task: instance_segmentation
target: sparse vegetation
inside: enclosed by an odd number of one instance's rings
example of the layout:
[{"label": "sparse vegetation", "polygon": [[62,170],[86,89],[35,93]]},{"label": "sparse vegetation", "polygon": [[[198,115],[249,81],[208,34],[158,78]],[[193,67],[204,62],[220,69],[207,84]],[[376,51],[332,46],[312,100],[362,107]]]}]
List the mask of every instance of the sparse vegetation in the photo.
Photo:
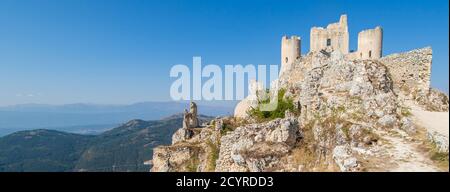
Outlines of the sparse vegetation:
[{"label": "sparse vegetation", "polygon": [[398,107],[400,108],[400,114],[404,117],[408,117],[412,116],[411,108],[409,107],[403,106]]},{"label": "sparse vegetation", "polygon": [[270,103],[271,99],[272,98],[268,98],[259,102],[259,105],[255,108],[251,109],[249,112],[250,115],[260,121],[271,120],[275,119],[276,118],[284,118],[285,112],[287,110],[289,110],[295,113],[294,106],[292,99],[288,98],[284,98],[286,91],[285,89],[280,89],[278,92],[277,103],[278,101],[277,106],[275,110],[271,111],[261,111],[260,107],[262,104],[266,104]]},{"label": "sparse vegetation", "polygon": [[188,162],[186,166],[186,170],[189,172],[196,172],[197,170],[197,168],[199,164],[199,160],[198,156],[194,155],[195,156],[191,156],[194,158],[191,158]]},{"label": "sparse vegetation", "polygon": [[449,170],[449,153],[447,152],[439,152],[435,143],[431,142],[429,142],[430,152],[430,159],[434,161],[439,167],[447,171]]},{"label": "sparse vegetation", "polygon": [[435,164],[439,168],[444,171],[449,171],[449,155],[447,151],[447,153],[441,152],[439,152],[437,147],[435,143],[428,140],[427,135],[426,129],[422,127],[418,126],[417,131],[417,133],[413,136],[415,140],[421,141],[422,145],[419,146],[419,149],[431,159]]},{"label": "sparse vegetation", "polygon": [[209,148],[210,152],[208,156],[208,162],[206,170],[209,171],[214,171],[216,166],[216,162],[219,156],[219,151],[220,153],[219,146],[220,145],[217,145],[212,142],[208,140],[206,143]]},{"label": "sparse vegetation", "polygon": [[220,130],[222,136],[227,134],[229,132],[234,131],[234,128],[229,124],[224,124],[222,130],[221,128],[221,132]]},{"label": "sparse vegetation", "polygon": [[200,164],[200,154],[204,153],[204,151],[200,146],[199,148],[199,143],[195,144],[190,144],[190,147],[188,147],[192,150],[190,152],[191,154],[191,158],[186,162],[185,166],[185,170],[189,172],[197,172],[197,170]]},{"label": "sparse vegetation", "polygon": [[291,152],[290,156],[292,159],[292,163],[296,166],[302,166],[302,172],[316,171],[322,172],[331,171],[336,171],[337,169],[334,163],[330,163],[326,162],[326,158],[321,157],[319,146],[317,146],[317,143],[314,138],[313,128],[317,121],[313,119],[303,126],[303,137],[297,145]]}]

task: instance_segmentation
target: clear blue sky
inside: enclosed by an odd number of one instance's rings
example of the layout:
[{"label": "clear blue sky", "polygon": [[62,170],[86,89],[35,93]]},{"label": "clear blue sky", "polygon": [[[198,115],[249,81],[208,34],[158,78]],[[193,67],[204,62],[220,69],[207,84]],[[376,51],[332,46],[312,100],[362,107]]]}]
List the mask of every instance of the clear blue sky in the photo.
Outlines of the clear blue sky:
[{"label": "clear blue sky", "polygon": [[169,87],[173,80],[169,76],[169,69],[176,64],[191,64],[193,56],[203,56],[203,64],[279,64],[280,40],[283,34],[291,35],[296,34],[302,36],[302,52],[306,53],[309,48],[309,31],[311,26],[325,26],[329,23],[337,21],[342,13],[348,14],[351,50],[356,48],[357,32],[380,25],[384,28],[384,54],[405,51],[431,45],[433,49],[432,85],[448,93],[449,85],[449,6],[447,0],[362,1],[346,0],[309,1],[225,0],[185,0],[181,1],[157,0],[121,0],[36,0],[32,1],[16,0],[0,0],[0,105],[9,105],[23,103],[42,103],[59,104],[80,102],[114,104],[169,99]]}]

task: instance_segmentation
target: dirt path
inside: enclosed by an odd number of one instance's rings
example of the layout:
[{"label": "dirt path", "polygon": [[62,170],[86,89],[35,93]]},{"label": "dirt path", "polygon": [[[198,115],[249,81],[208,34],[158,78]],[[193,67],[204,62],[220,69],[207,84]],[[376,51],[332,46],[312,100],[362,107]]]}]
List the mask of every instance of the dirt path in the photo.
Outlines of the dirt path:
[{"label": "dirt path", "polygon": [[400,130],[393,130],[388,132],[382,131],[377,131],[377,134],[383,139],[383,143],[372,148],[366,157],[365,160],[367,171],[372,172],[372,171],[379,172],[432,172],[443,171],[434,164],[434,163],[424,152],[420,150],[421,141],[415,140],[410,137],[404,132]]},{"label": "dirt path", "polygon": [[[364,158],[363,158],[366,165],[367,171],[396,172],[428,172],[447,171],[449,170],[442,167],[437,163],[430,159],[430,154],[424,151],[424,144],[427,140],[426,136],[416,137],[418,136],[411,136],[402,130],[395,130],[385,131],[379,130],[375,132],[380,136],[382,143],[370,149],[366,154],[370,154]],[[419,107],[408,102],[408,105],[411,109],[412,117],[413,121],[427,132],[435,132],[446,137],[448,144],[449,130],[449,112],[434,112],[426,111]]]},{"label": "dirt path", "polygon": [[401,136],[386,136],[384,137],[391,145],[391,147],[387,149],[387,154],[391,157],[390,161],[393,163],[393,167],[385,171],[398,172],[435,172],[440,170],[432,164],[433,162],[421,152],[417,148],[418,143],[413,142],[408,139]]},{"label": "dirt path", "polygon": [[415,122],[424,127],[430,131],[434,131],[448,138],[449,136],[449,112],[435,112],[425,111],[417,107],[413,107],[412,106],[411,111],[415,119]]}]

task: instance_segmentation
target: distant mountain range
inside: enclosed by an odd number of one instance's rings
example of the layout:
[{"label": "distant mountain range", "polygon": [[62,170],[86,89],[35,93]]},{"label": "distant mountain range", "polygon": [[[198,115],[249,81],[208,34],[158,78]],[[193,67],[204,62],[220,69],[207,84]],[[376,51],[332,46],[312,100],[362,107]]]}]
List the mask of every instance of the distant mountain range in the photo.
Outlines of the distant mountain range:
[{"label": "distant mountain range", "polygon": [[[43,129],[49,129],[74,133],[89,134],[97,134],[116,126],[130,119],[157,120],[169,115],[182,112],[186,108],[188,108],[188,102],[142,102],[129,105],[106,105],[84,104],[53,105],[35,104],[28,104],[0,107],[0,136],[22,130]],[[198,104],[200,113],[213,116],[228,115],[233,114],[234,104],[224,105],[206,105]]]},{"label": "distant mountain range", "polygon": [[[6,172],[39,171],[93,171],[97,172],[104,171],[149,171],[150,165],[144,165],[144,161],[152,159],[153,148],[159,145],[166,145],[171,143],[171,136],[177,129],[181,127],[182,119],[182,115],[175,115],[161,120],[146,121],[140,120],[133,120],[98,135],[83,135],[51,130],[42,129],[17,132],[0,138],[0,171]],[[201,116],[201,121],[209,121],[213,117]]]}]

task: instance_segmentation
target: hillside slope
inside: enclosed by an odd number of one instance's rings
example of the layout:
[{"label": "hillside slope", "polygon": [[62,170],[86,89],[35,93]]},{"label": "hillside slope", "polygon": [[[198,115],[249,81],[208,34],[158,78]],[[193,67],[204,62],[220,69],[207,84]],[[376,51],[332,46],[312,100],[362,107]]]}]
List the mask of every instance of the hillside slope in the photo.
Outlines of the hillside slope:
[{"label": "hillside slope", "polygon": [[33,130],[31,131],[23,131],[14,133],[4,137],[0,138],[0,171],[6,172],[39,171],[51,171],[49,172],[69,171],[73,169],[80,156],[94,138],[93,136],[80,135],[50,130]]},{"label": "hillside slope", "polygon": [[[153,147],[160,145],[166,145],[171,143],[171,136],[179,127],[182,121],[181,115],[175,115],[170,117],[154,121],[132,120],[118,127],[111,130],[95,136],[75,134],[43,129],[17,132],[0,138],[0,171],[12,172],[47,171],[53,172],[68,171],[146,171],[150,169],[149,165],[143,165],[144,161],[152,158],[153,151]],[[201,120],[208,120],[212,118],[202,115]]]}]

